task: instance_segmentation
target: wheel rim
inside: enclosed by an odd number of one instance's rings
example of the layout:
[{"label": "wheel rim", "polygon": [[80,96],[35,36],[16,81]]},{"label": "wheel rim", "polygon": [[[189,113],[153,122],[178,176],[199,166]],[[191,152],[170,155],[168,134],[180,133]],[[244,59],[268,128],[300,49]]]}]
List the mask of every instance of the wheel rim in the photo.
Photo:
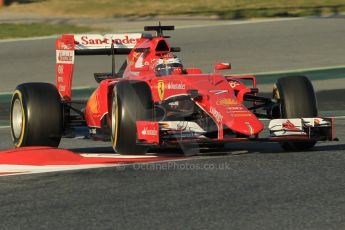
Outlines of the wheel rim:
[{"label": "wheel rim", "polygon": [[11,119],[12,121],[12,126],[13,134],[15,138],[20,138],[22,132],[23,124],[23,114],[21,101],[18,99],[16,99],[13,104],[12,111],[12,115]]},{"label": "wheel rim", "polygon": [[113,100],[112,105],[112,115],[111,120],[112,118],[112,128],[111,126],[112,130],[112,136],[114,140],[114,133],[116,125],[115,118],[116,120],[115,115],[116,117],[115,113],[116,115],[115,108],[115,100]]},{"label": "wheel rim", "polygon": [[112,105],[112,115],[111,119],[112,127],[112,138],[113,148],[115,148],[117,143],[117,131],[118,125],[117,116],[118,110],[117,101],[117,97],[116,92],[113,98]]}]

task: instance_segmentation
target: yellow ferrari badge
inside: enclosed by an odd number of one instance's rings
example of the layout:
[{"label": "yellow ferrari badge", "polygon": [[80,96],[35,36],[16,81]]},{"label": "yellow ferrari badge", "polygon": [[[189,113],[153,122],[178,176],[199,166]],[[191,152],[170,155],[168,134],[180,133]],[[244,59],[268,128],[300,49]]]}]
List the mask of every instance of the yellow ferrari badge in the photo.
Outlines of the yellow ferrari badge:
[{"label": "yellow ferrari badge", "polygon": [[163,100],[164,95],[165,85],[163,80],[159,80],[158,83],[158,85],[157,90],[158,88],[158,93],[160,100]]}]

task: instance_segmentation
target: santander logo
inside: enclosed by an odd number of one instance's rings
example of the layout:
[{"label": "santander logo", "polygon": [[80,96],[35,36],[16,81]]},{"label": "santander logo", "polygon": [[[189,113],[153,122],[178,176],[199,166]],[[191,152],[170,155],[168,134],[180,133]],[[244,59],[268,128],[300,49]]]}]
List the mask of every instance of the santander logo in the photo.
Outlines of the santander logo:
[{"label": "santander logo", "polygon": [[156,136],[158,133],[158,131],[156,130],[152,130],[148,129],[145,127],[142,131],[141,133],[144,135]]},{"label": "santander logo", "polygon": [[126,35],[122,37],[115,38],[102,36],[93,36],[83,35],[85,36],[81,36],[80,41],[81,39],[80,44],[85,45],[98,45],[111,44],[111,43],[115,44],[134,45],[141,39],[139,38],[134,38],[127,35]]},{"label": "santander logo", "polygon": [[287,120],[286,122],[282,124],[283,128],[287,129],[288,130],[295,131],[299,131],[300,129],[295,126],[290,120]]}]

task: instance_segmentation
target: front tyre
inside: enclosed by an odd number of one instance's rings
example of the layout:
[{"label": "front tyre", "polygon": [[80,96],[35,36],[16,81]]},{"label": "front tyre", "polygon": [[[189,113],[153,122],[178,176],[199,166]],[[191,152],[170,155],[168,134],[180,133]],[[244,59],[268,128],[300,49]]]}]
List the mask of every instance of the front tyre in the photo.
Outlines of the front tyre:
[{"label": "front tyre", "polygon": [[114,88],[113,94],[111,123],[112,129],[112,141],[113,149],[120,154],[133,155],[145,154],[149,147],[138,145],[137,142],[137,134],[136,121],[152,121],[153,115],[153,102],[150,87],[145,82],[139,81],[119,81]]},{"label": "front tyre", "polygon": [[[273,98],[277,99],[280,103],[281,109],[281,118],[307,118],[316,117],[318,114],[317,106],[317,102],[314,90],[312,85],[309,79],[303,76],[290,76],[278,79],[274,87],[273,92]],[[289,151],[301,151],[313,148],[317,141],[309,141],[307,142],[284,142],[280,143],[283,149]]]},{"label": "front tyre", "polygon": [[15,147],[36,146],[45,146],[56,147],[59,145],[61,138],[63,125],[62,112],[62,105],[60,96],[55,86],[47,83],[27,83],[18,85],[13,94],[11,105],[11,113],[10,117],[11,121],[11,134]]}]

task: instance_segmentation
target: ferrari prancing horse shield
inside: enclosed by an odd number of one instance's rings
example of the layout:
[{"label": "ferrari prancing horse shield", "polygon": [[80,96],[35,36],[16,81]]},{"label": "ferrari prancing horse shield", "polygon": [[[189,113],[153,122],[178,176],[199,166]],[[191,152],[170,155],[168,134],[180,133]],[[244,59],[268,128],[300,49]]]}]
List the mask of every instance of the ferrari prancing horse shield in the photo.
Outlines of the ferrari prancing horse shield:
[{"label": "ferrari prancing horse shield", "polygon": [[158,88],[157,86],[158,92],[158,93],[160,100],[163,100],[164,94],[165,85],[163,80],[159,80],[158,83]]}]

